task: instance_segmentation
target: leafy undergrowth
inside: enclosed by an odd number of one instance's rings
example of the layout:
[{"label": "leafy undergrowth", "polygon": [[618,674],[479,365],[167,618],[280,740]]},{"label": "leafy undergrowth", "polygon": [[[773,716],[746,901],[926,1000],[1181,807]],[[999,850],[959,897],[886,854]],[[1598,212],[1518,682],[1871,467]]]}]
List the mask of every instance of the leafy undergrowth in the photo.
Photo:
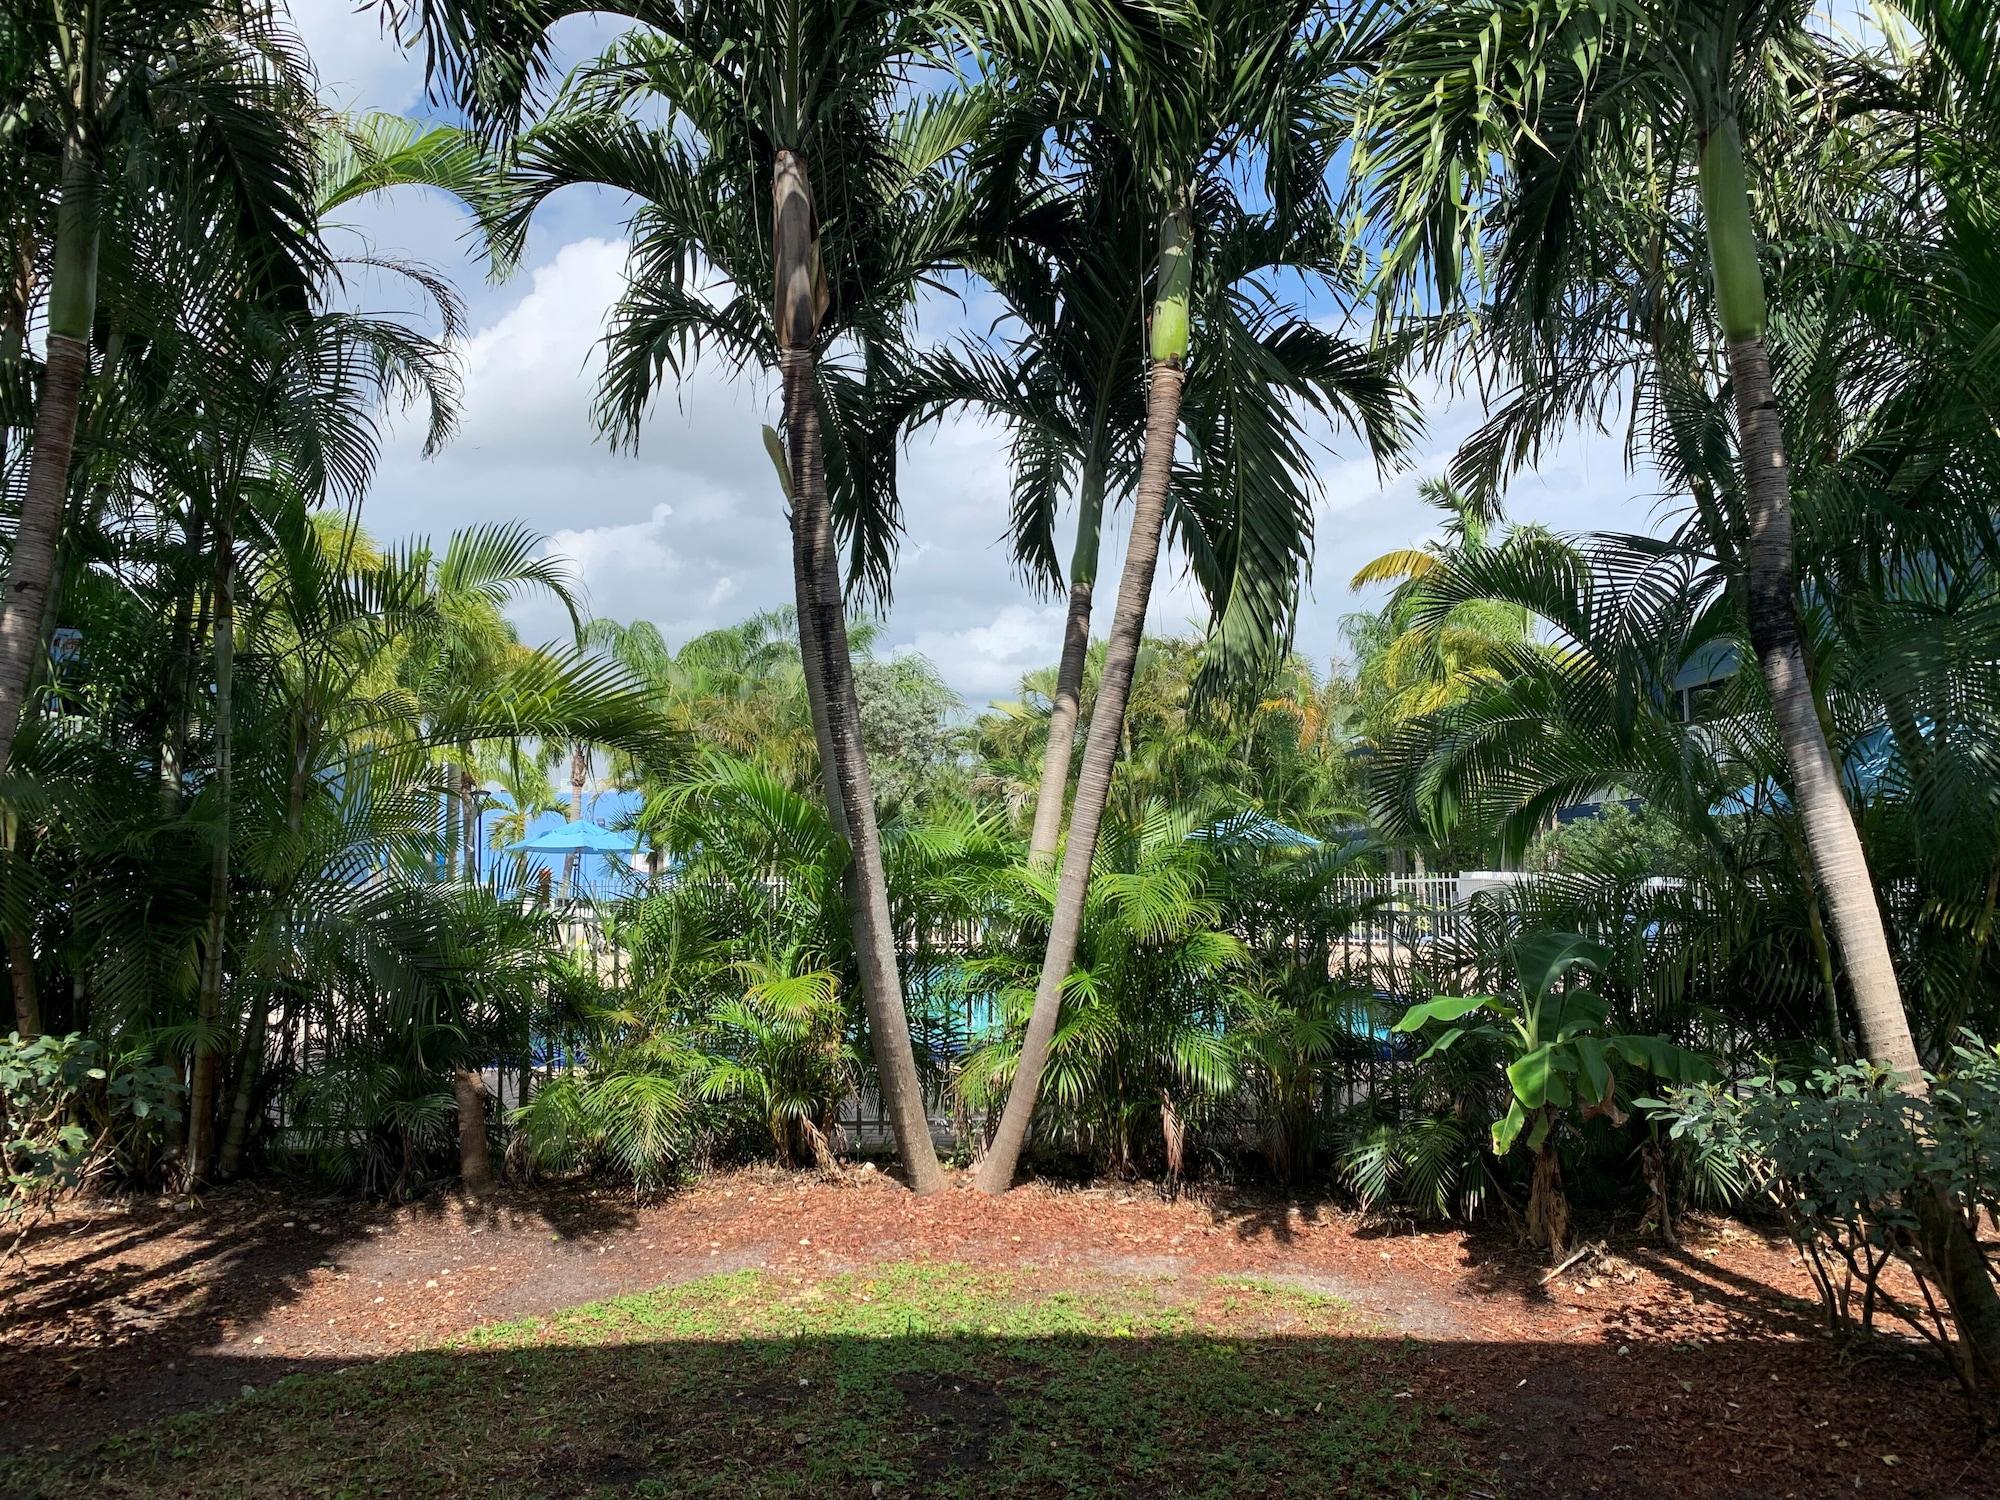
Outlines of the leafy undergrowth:
[{"label": "leafy undergrowth", "polygon": [[1399,1386],[1400,1346],[1372,1335],[1341,1302],[1234,1278],[1189,1288],[1142,1280],[1067,1281],[941,1265],[897,1265],[824,1280],[744,1272],[479,1330],[446,1349],[295,1377],[219,1409],[147,1427],[64,1464],[0,1467],[0,1494],[135,1496],[528,1496],[1111,1495],[1115,1494],[1449,1496],[1469,1488],[1448,1408],[1427,1412]]}]

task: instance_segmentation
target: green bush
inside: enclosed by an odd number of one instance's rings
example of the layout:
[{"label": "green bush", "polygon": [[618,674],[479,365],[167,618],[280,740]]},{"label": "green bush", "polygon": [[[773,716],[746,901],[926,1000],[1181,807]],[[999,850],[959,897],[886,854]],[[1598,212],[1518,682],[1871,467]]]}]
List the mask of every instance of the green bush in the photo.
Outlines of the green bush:
[{"label": "green bush", "polygon": [[0,1046],[0,1102],[6,1128],[4,1192],[0,1192],[0,1222],[17,1225],[22,1234],[66,1194],[130,1157],[134,1148],[180,1117],[177,1073],[140,1052],[109,1057],[97,1043],[80,1034],[24,1040],[12,1032]]},{"label": "green bush", "polygon": [[[1837,1332],[1872,1330],[1877,1314],[1888,1314],[1950,1354],[1954,1352],[1939,1273],[1927,1255],[1919,1205],[1927,1195],[1939,1195],[1971,1228],[2000,1210],[2000,1051],[1969,1035],[1953,1051],[1947,1071],[1930,1077],[1929,1097],[1897,1089],[1889,1073],[1867,1062],[1818,1068],[1794,1077],[1774,1068],[1734,1083],[1677,1088],[1663,1101],[1644,1101],[1656,1110],[1696,1177],[1739,1199],[1763,1199],[1776,1207],[1814,1280],[1830,1327]],[[1898,1265],[1914,1278],[1914,1296],[1891,1285],[1884,1274]]]}]

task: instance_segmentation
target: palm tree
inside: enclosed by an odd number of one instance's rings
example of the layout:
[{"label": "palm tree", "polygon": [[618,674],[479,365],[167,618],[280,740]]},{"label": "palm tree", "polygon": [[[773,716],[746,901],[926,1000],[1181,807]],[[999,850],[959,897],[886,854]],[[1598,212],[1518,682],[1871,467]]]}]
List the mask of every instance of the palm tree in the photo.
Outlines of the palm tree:
[{"label": "palm tree", "polygon": [[[1426,270],[1439,290],[1457,294],[1459,248],[1477,243],[1492,152],[1507,164],[1503,274],[1516,277],[1521,322],[1546,319],[1570,289],[1561,278],[1603,264],[1554,240],[1565,224],[1585,224],[1622,185],[1692,171],[1699,194],[1698,221],[1710,262],[1710,291],[1728,365],[1749,527],[1741,564],[1753,646],[1778,719],[1794,796],[1869,1055],[1918,1085],[1920,1069],[1864,855],[1816,705],[1798,622],[1788,460],[1766,344],[1766,296],[1743,137],[1743,115],[1784,109],[1783,70],[1811,54],[1803,4],[1676,0],[1604,10],[1581,2],[1516,13],[1480,0],[1425,8],[1398,24],[1387,40],[1379,84],[1361,127],[1390,249],[1384,291],[1391,300]],[[1491,75],[1483,65],[1496,28],[1505,55],[1529,61]],[[1408,136],[1419,127],[1447,147],[1427,155]]]},{"label": "palm tree", "polygon": [[[161,230],[175,227],[162,211],[176,196],[162,182],[176,172],[230,192],[243,236],[235,279],[293,292],[327,263],[311,231],[310,173],[295,149],[298,124],[311,93],[297,67],[295,45],[263,5],[246,0],[186,0],[143,6],[39,0],[10,57],[24,63],[21,85],[24,128],[12,135],[8,174],[34,170],[36,145],[57,151],[55,214],[50,230],[43,370],[36,401],[29,469],[0,612],[0,772],[7,768],[42,642],[62,545],[62,525],[99,301],[99,261],[129,255],[141,221]],[[179,225],[191,250],[216,221],[198,216]],[[21,266],[32,266],[32,227],[14,252]]]},{"label": "palm tree", "polygon": [[[1014,429],[1012,547],[1024,575],[1061,584],[1053,531],[1057,511],[1074,477],[1077,515],[1060,660],[1054,678],[1029,848],[1032,864],[1054,863],[1072,771],[1104,506],[1128,496],[1145,425],[1144,285],[1129,274],[1144,254],[1154,216],[1129,146],[1104,119],[1069,122],[1060,89],[1023,89],[998,116],[974,165],[974,195],[984,221],[980,250],[969,264],[1006,298],[1012,325],[1005,354],[937,361],[929,373],[947,395],[1002,415]],[[1348,343],[1315,327],[1298,307],[1257,287],[1259,274],[1278,264],[1338,294],[1349,289],[1325,220],[1224,212],[1210,228],[1209,258],[1192,294],[1210,356],[1189,371],[1179,418],[1192,454],[1169,514],[1213,610],[1207,686],[1245,687],[1283,654],[1311,544],[1316,484],[1303,421],[1382,403],[1385,370]]]},{"label": "palm tree", "polygon": [[[912,1186],[927,1193],[941,1183],[909,1042],[881,865],[880,839],[853,678],[830,478],[847,481],[852,547],[884,584],[893,507],[893,465],[867,450],[872,424],[834,394],[843,381],[826,360],[837,344],[858,352],[862,369],[846,383],[865,392],[893,351],[920,281],[950,253],[949,196],[936,164],[967,141],[973,118],[951,101],[897,110],[937,32],[931,16],[880,0],[744,0],[704,7],[643,0],[628,11],[642,25],[573,79],[548,119],[520,140],[521,177],[511,224],[516,235],[545,196],[572,182],[602,182],[636,196],[630,285],[612,326],[600,417],[613,432],[633,438],[659,378],[699,348],[776,371],[781,387],[799,644],[834,824],[853,850],[851,911],[882,1092]],[[429,0],[419,14],[435,53],[473,112],[497,128],[516,123],[548,57],[547,28],[572,5],[475,5]],[[726,281],[730,296],[717,304],[693,283],[706,265]],[[630,106],[668,110],[669,126],[642,126],[630,118]]]},{"label": "palm tree", "polygon": [[[1150,291],[1146,417],[1127,554],[1096,703],[1083,754],[1044,963],[1008,1101],[977,1180],[983,1191],[1003,1192],[1011,1185],[1029,1128],[1081,928],[1098,830],[1108,797],[1168,509],[1193,325],[1215,335],[1198,362],[1261,375],[1270,362],[1261,344],[1230,338],[1230,325],[1201,317],[1210,298],[1256,298],[1258,281],[1230,241],[1246,231],[1270,244],[1295,247],[1295,227],[1324,196],[1332,76],[1342,65],[1343,34],[1314,4],[1269,0],[1194,0],[1174,8],[1120,7],[1118,56],[1104,58],[1083,94],[1089,114],[1127,138],[1155,220],[1158,256]],[[1211,589],[1228,595],[1216,640],[1223,654],[1251,651],[1247,622],[1285,617],[1298,574],[1285,560],[1287,528],[1271,528],[1268,515],[1193,548],[1197,572],[1212,572]],[[1384,375],[1366,403],[1335,395],[1336,408],[1384,451],[1395,444],[1394,384]],[[1269,213],[1248,210],[1240,163],[1259,160]],[[1337,339],[1328,350],[1358,382],[1367,360]],[[1232,497],[1243,515],[1269,494],[1254,488]],[[1225,399],[1217,414],[1221,423],[1255,414]],[[1282,463],[1294,456],[1289,444],[1259,433]],[[1199,448],[1218,434],[1197,424],[1190,435]],[[1268,652],[1268,635],[1259,631],[1255,651]]]},{"label": "palm tree", "polygon": [[[1431,713],[1462,696],[1469,685],[1505,673],[1514,650],[1530,641],[1533,620],[1527,610],[1486,598],[1467,599],[1444,614],[1426,608],[1428,585],[1456,558],[1484,556],[1496,543],[1491,533],[1501,518],[1496,504],[1480,501],[1439,479],[1426,479],[1419,487],[1420,498],[1444,514],[1443,536],[1420,547],[1394,549],[1362,565],[1350,583],[1357,590],[1392,582],[1393,593],[1376,615],[1357,615],[1346,622],[1346,636],[1356,651],[1356,677],[1367,737],[1377,747],[1388,744],[1403,721]],[[1526,526],[1511,533],[1524,541],[1539,529]]]},{"label": "palm tree", "polygon": [[[1360,166],[1384,250],[1383,304],[1405,308],[1421,286],[1452,304],[1465,292],[1465,262],[1494,251],[1497,323],[1509,331],[1524,374],[1572,362],[1609,364],[1600,335],[1623,325],[1665,370],[1655,387],[1669,426],[1707,375],[1693,359],[1672,368],[1674,354],[1706,333],[1678,302],[1704,295],[1711,310],[1734,412],[1743,529],[1728,544],[1816,890],[1825,905],[1864,1051],[1912,1091],[1926,1087],[1868,862],[1830,745],[1801,630],[1786,419],[1767,344],[1770,322],[1759,225],[1811,223],[1818,166],[1752,193],[1754,170],[1745,143],[1769,142],[1774,161],[1809,128],[1804,117],[1884,107],[1864,93],[1805,106],[1807,82],[1829,73],[1827,52],[1807,31],[1809,7],[1798,0],[1656,0],[1608,8],[1582,0],[1520,10],[1486,0],[1445,0],[1397,19],[1384,38],[1381,69],[1359,127]],[[2000,1302],[1985,1276],[1948,1275],[1950,1297],[1984,1381],[2000,1381]],[[1976,1263],[1965,1226],[1937,1199],[1918,1193],[1932,1251],[1946,1268]],[[1591,382],[1543,401],[1541,412],[1574,413],[1589,399]],[[1713,496],[1697,483],[1696,505],[1713,515]],[[1964,39],[1964,17],[1954,16],[1942,29]],[[1678,253],[1692,239],[1707,266]]]},{"label": "palm tree", "polygon": [[1116,132],[1082,121],[1065,144],[1068,164],[1059,181],[1047,177],[1041,141],[1067,107],[1060,89],[1025,89],[995,120],[973,166],[983,241],[970,265],[995,287],[1020,328],[1005,359],[979,355],[940,366],[941,383],[952,393],[1006,416],[1014,427],[1012,544],[1018,565],[1034,581],[1062,582],[1053,536],[1057,510],[1075,475],[1076,531],[1068,571],[1062,652],[1048,693],[1051,708],[1033,808],[1028,860],[1037,867],[1054,863],[1072,767],[1105,503],[1128,486],[1145,418],[1142,342],[1143,287],[1129,272],[1144,257],[1149,217],[1130,151]]}]

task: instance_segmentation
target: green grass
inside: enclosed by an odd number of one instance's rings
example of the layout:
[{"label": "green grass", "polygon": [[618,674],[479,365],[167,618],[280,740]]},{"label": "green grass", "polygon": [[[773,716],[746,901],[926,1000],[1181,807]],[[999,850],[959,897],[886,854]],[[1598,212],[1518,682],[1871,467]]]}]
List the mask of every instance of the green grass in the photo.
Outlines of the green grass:
[{"label": "green grass", "polygon": [[1237,1279],[1184,1291],[1164,1282],[1106,1280],[1069,1288],[1023,1276],[924,1264],[814,1281],[741,1273],[477,1331],[450,1348],[290,1379],[216,1410],[147,1427],[65,1463],[0,1465],[0,1494],[138,1496],[596,1496],[1453,1495],[1467,1483],[1448,1420],[1398,1396],[1404,1353],[1331,1300]]}]

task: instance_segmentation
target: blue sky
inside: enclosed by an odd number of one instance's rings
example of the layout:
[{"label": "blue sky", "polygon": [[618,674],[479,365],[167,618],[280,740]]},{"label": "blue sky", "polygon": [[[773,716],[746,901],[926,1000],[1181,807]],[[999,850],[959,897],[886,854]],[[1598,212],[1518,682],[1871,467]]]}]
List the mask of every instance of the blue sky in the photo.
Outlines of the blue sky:
[{"label": "blue sky", "polygon": [[[623,209],[611,195],[576,190],[555,199],[537,220],[519,272],[495,286],[467,249],[463,217],[447,201],[404,192],[348,211],[350,246],[416,258],[450,275],[467,300],[473,330],[464,346],[464,415],[458,438],[437,457],[422,459],[419,421],[396,424],[363,518],[380,539],[432,534],[495,518],[517,518],[543,531],[579,574],[595,614],[655,621],[672,643],[791,599],[788,533],[759,426],[776,418],[776,392],[766,383],[699,367],[652,416],[636,452],[611,453],[590,424],[594,342],[621,281]],[[1000,541],[1008,491],[1003,433],[968,417],[927,432],[912,448],[902,474],[908,523],[886,635],[887,646],[925,651],[971,708],[1012,695],[1021,673],[1054,661],[1060,641],[1060,605],[1023,592]],[[1299,648],[1323,664],[1339,652],[1339,619],[1366,602],[1346,582],[1369,557],[1428,536],[1434,517],[1415,497],[1419,480],[1438,473],[1481,417],[1476,393],[1426,390],[1426,433],[1406,470],[1383,477],[1352,437],[1325,433],[1315,582],[1300,624]],[[1574,435],[1512,488],[1509,515],[1560,529],[1651,529],[1659,511],[1655,476],[1625,470],[1621,433]],[[331,101],[345,107],[425,114],[421,59],[403,54],[358,0],[292,0],[291,9]],[[1150,627],[1167,632],[1199,624],[1197,596],[1178,557],[1169,557],[1156,584]],[[564,22],[562,51],[578,58],[614,32],[610,19]],[[989,310],[940,300],[926,321],[934,334],[961,320],[984,328]],[[563,628],[558,611],[536,603],[517,612],[525,636],[549,640]],[[394,288],[356,281],[353,295],[374,307],[401,301]],[[1111,579],[1122,562],[1123,536],[1114,520],[1100,577]]]}]

